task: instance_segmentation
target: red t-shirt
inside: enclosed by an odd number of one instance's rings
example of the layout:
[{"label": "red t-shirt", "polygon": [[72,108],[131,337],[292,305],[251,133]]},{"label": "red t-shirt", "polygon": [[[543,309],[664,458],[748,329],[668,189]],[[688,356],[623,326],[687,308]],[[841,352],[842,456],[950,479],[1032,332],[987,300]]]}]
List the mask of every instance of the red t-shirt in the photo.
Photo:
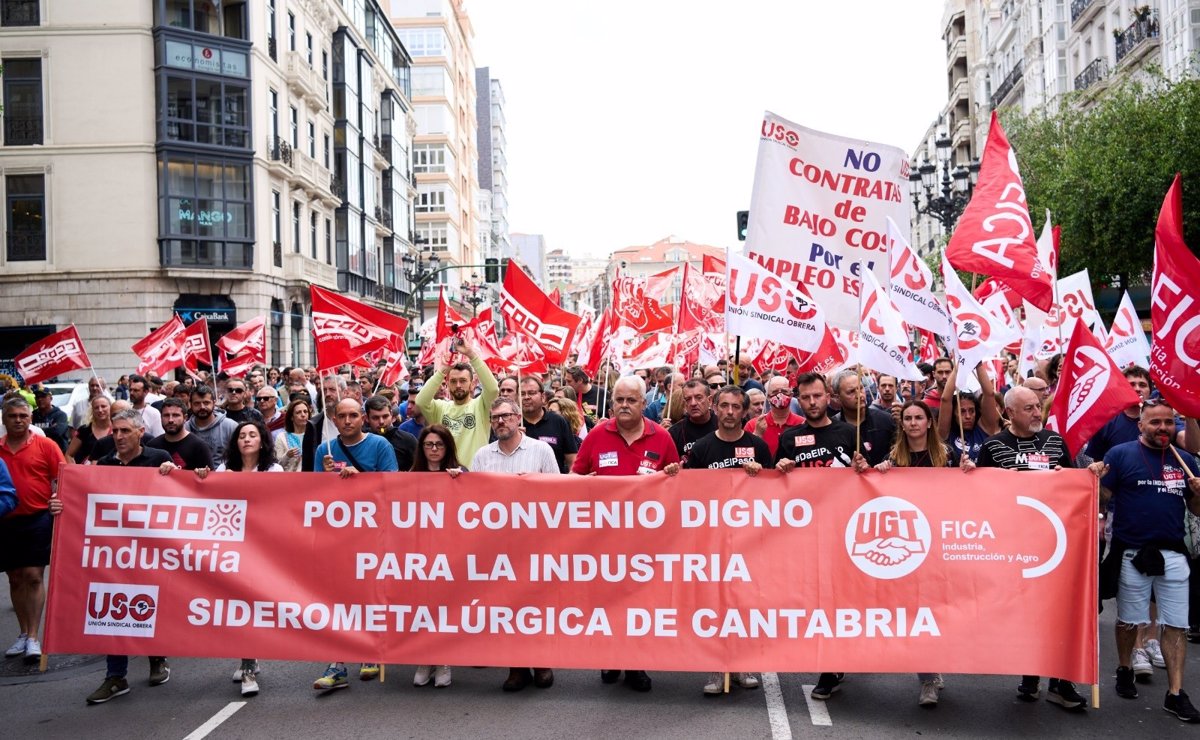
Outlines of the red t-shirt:
[{"label": "red t-shirt", "polygon": [[659,471],[669,464],[679,462],[679,456],[672,438],[660,425],[647,419],[643,419],[644,427],[642,435],[630,445],[626,443],[613,419],[603,421],[590,431],[580,446],[572,469],[573,473],[584,474],[595,473],[602,476],[647,474]]},{"label": "red t-shirt", "polygon": [[53,480],[57,478],[60,466],[65,462],[64,456],[57,444],[45,437],[30,433],[26,443],[15,452],[10,449],[5,438],[0,440],[0,457],[6,464],[14,483],[18,499],[18,506],[9,516],[23,516],[38,513],[47,509]]},{"label": "red t-shirt", "polygon": [[[781,433],[788,428],[801,425],[805,422],[805,417],[789,412],[788,416],[783,424],[776,425],[771,414],[767,413],[763,417],[753,418],[744,426],[744,431],[760,436],[767,443],[773,459],[776,454]],[[756,428],[759,418],[766,418],[766,428],[762,434],[758,435]]]}]

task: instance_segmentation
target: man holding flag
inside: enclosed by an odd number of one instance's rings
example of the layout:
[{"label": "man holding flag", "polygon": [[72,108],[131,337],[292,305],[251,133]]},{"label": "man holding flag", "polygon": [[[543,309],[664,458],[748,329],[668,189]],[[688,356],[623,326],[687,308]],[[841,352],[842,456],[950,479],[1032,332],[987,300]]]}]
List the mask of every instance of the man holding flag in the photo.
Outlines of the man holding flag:
[{"label": "man holding flag", "polygon": [[[460,363],[448,368],[446,356],[438,356],[435,360],[435,372],[417,395],[415,401],[428,425],[437,424],[445,425],[454,437],[460,460],[470,460],[480,448],[488,444],[490,428],[488,422],[490,405],[498,396],[498,385],[494,375],[480,356],[475,346],[458,338],[454,348],[469,358],[469,363]],[[451,400],[443,400],[434,398],[445,381]],[[483,390],[478,397],[471,398],[476,382],[476,375]]]}]

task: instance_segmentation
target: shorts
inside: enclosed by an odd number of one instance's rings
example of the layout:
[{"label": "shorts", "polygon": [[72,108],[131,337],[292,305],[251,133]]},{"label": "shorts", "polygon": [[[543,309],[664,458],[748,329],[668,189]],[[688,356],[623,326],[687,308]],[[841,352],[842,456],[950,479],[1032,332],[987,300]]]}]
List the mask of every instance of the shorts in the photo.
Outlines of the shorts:
[{"label": "shorts", "polygon": [[0,520],[0,570],[7,571],[19,568],[44,566],[49,565],[52,539],[53,519],[47,510],[30,515],[10,516]]},{"label": "shorts", "polygon": [[1171,551],[1162,551],[1165,567],[1163,576],[1147,576],[1138,571],[1131,561],[1137,555],[1138,549],[1129,549],[1123,553],[1117,598],[1118,620],[1128,625],[1142,625],[1150,623],[1149,607],[1152,591],[1158,607],[1158,622],[1164,626],[1185,629],[1189,626],[1188,612],[1189,600],[1189,578],[1190,570],[1186,555]]}]

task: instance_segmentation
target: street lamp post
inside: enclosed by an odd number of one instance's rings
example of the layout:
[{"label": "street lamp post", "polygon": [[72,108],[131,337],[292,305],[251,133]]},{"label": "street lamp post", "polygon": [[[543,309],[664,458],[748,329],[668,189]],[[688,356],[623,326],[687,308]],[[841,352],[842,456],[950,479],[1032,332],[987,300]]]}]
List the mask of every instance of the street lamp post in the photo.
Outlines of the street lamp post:
[{"label": "street lamp post", "polygon": [[[411,254],[406,253],[401,257],[404,273],[410,284],[408,307],[411,308],[414,300],[418,301],[420,321],[423,326],[425,320],[424,286],[440,271],[440,259],[436,253],[424,254],[418,253],[415,257]],[[419,292],[421,297],[416,297]]]},{"label": "street lamp post", "polygon": [[[953,166],[952,140],[945,134],[935,140],[937,164],[931,162],[925,157],[919,165],[914,162],[910,176],[913,204],[918,215],[927,215],[939,221],[947,233],[951,231],[970,199],[979,172],[980,164],[978,159],[974,159],[967,165]],[[923,191],[924,205],[921,197]]]},{"label": "street lamp post", "polygon": [[477,312],[478,306],[488,300],[487,294],[488,290],[487,286],[480,284],[478,274],[473,272],[470,277],[470,282],[464,282],[461,287],[464,301],[472,306],[472,314],[473,318],[477,316]]}]

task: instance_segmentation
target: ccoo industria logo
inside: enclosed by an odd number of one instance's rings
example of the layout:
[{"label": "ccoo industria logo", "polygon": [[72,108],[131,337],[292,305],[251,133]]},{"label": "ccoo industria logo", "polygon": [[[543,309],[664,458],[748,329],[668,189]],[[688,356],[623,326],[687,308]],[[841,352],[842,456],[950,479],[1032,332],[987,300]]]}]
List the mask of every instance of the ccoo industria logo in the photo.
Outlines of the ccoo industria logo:
[{"label": "ccoo industria logo", "polygon": [[90,583],[87,597],[84,634],[153,638],[158,610],[158,586],[127,584]]},{"label": "ccoo industria logo", "polygon": [[846,528],[845,541],[848,554],[856,566],[866,574],[879,579],[895,579],[913,572],[921,565],[929,551],[931,543],[931,531],[927,518],[916,506],[901,498],[886,496],[869,501],[858,508],[850,518]]},{"label": "ccoo industria logo", "polygon": [[85,534],[89,536],[112,536],[184,539],[228,542],[244,540],[245,534],[247,504],[245,500],[199,499],[172,497],[98,493],[90,493],[88,498]]}]

